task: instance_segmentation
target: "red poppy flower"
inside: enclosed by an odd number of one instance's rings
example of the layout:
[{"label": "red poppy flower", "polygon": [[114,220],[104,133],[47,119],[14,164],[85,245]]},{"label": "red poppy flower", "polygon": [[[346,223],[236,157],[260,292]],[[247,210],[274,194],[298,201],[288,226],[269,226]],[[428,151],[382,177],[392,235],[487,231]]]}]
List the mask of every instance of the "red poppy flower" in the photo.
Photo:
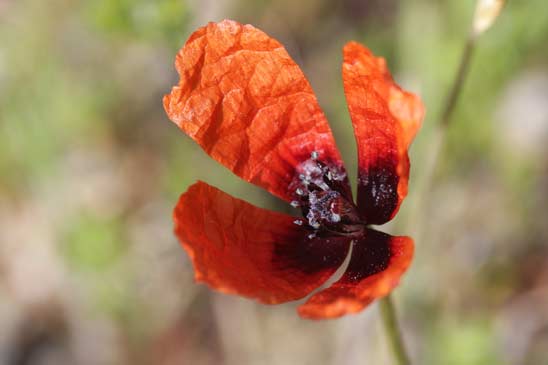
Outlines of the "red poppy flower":
[{"label": "red poppy flower", "polygon": [[418,97],[404,91],[392,81],[384,59],[375,57],[366,47],[352,41],[344,47],[343,83],[358,146],[359,168],[357,204],[353,199],[346,172],[327,121],[306,78],[281,44],[253,26],[226,20],[219,23],[210,23],[194,32],[176,57],[175,66],[182,79],[163,100],[169,118],[199,144],[209,155],[245,180],[262,187],[302,212],[301,218],[262,209],[235,198],[203,182],[192,185],[180,198],[174,212],[175,232],[192,260],[197,281],[201,281],[220,291],[250,297],[264,303],[274,304],[303,298],[324,283],[342,264],[352,245],[352,252],[348,267],[342,277],[330,287],[314,294],[297,310],[301,316],[309,318],[329,318],[360,311],[375,299],[387,295],[396,285],[413,257],[413,240],[408,237],[394,237],[369,228],[369,224],[382,224],[393,218],[406,194],[409,172],[408,148],[421,122],[423,107]]}]

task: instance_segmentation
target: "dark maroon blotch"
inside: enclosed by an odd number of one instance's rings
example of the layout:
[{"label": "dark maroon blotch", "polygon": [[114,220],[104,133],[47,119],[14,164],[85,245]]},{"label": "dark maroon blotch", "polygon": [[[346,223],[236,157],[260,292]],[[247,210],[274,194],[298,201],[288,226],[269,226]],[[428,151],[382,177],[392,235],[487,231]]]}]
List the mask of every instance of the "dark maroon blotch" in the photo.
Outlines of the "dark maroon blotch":
[{"label": "dark maroon blotch", "polygon": [[367,224],[384,224],[390,220],[394,211],[398,206],[399,197],[398,196],[398,189],[399,177],[397,173],[397,162],[390,160],[380,160],[374,165],[370,166],[365,170],[359,172],[358,187],[358,209],[361,215],[365,220]]},{"label": "dark maroon blotch", "polygon": [[336,270],[343,262],[349,250],[351,238],[345,237],[334,236],[330,237],[325,237],[317,236],[311,239],[307,237],[308,233],[304,229],[300,236],[289,236],[280,238],[274,249],[273,256],[273,265],[280,270],[294,270],[306,273],[311,274],[330,269]]},{"label": "dark maroon blotch", "polygon": [[390,247],[391,236],[381,232],[370,229],[366,229],[363,236],[359,239],[355,240],[351,257],[347,270],[341,280],[348,283],[359,282],[365,278],[378,273],[386,269],[389,263],[391,254]]}]

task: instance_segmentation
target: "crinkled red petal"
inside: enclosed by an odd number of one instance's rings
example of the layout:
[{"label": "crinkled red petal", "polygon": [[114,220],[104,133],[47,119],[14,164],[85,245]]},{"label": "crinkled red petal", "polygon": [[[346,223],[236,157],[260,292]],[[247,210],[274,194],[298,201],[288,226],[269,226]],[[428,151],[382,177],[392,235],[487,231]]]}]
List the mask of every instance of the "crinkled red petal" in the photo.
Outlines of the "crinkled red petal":
[{"label": "crinkled red petal", "polygon": [[354,243],[350,261],[344,275],[333,285],[311,296],[307,302],[298,309],[300,315],[305,318],[316,319],[336,318],[346,314],[359,312],[374,300],[387,295],[399,282],[400,278],[410,265],[412,259],[414,247],[412,238],[406,237],[395,237],[367,228],[365,235]]},{"label": "crinkled red petal", "polygon": [[343,78],[345,93],[358,147],[358,205],[360,212],[369,224],[382,224],[393,218],[406,195],[409,175],[409,161],[407,151],[415,135],[421,124],[424,113],[424,108],[418,96],[404,91],[394,83],[383,58],[377,58],[365,47],[355,42],[350,42],[344,47]]},{"label": "crinkled red petal", "polygon": [[294,225],[294,217],[259,208],[229,195],[203,182],[198,182],[190,187],[180,198],[174,212],[175,232],[193,262],[196,280],[203,282],[220,291],[254,298],[263,303],[274,304],[302,298],[318,287],[330,277],[343,262],[349,248],[349,238],[308,239],[310,232],[302,226]]},{"label": "crinkled red petal", "polygon": [[292,199],[294,193],[287,190],[295,174],[295,167],[309,158],[312,152],[316,151],[320,159],[342,166],[342,162],[326,119],[308,82],[298,66],[279,42],[250,25],[243,25],[234,21],[226,20],[219,23],[210,23],[194,32],[177,56],[175,64],[180,76],[180,81],[164,99],[164,107],[171,120],[199,144],[211,156],[242,178],[266,189],[275,195],[287,201]]}]

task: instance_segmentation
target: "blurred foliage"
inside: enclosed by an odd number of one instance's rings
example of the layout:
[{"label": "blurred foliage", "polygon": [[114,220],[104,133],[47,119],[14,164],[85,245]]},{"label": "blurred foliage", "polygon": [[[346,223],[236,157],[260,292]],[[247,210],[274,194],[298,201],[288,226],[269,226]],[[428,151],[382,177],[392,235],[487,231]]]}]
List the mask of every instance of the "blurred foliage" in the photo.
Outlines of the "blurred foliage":
[{"label": "blurred foliage", "polygon": [[451,365],[469,364],[470,365],[495,364],[500,364],[501,360],[497,355],[493,332],[484,321],[470,322],[455,324],[444,324],[443,328],[439,328],[433,342],[430,363],[435,363],[444,358],[444,363]]},{"label": "blurred foliage", "polygon": [[176,46],[180,44],[180,34],[188,20],[188,7],[184,2],[175,0],[161,0],[157,1],[139,0],[100,0],[86,3],[85,12],[95,26],[110,37],[120,35],[132,40],[138,39],[151,42],[168,42],[172,45]]},{"label": "blurred foliage", "polygon": [[120,222],[112,221],[107,221],[98,217],[82,215],[67,223],[68,228],[62,249],[69,262],[74,265],[76,269],[100,271],[112,265],[124,253],[124,249],[121,245],[125,242],[120,231]]}]

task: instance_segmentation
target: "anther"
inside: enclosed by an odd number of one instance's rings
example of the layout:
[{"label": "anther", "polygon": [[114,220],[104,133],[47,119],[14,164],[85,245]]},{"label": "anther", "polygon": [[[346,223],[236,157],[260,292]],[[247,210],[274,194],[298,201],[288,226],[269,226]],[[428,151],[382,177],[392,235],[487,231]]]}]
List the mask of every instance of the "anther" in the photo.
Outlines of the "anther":
[{"label": "anther", "polygon": [[296,220],[295,219],[293,223],[300,226],[303,224],[303,221],[299,219]]},{"label": "anther", "polygon": [[299,207],[299,202],[294,200],[295,201],[291,201],[290,204],[291,206],[295,208]]},{"label": "anther", "polygon": [[330,188],[326,183],[322,181],[318,181],[317,183],[316,181],[316,185],[320,188],[325,191],[330,190]]},{"label": "anther", "polygon": [[304,193],[302,189],[301,188],[297,188],[295,192],[296,192],[297,195],[302,196]]}]

